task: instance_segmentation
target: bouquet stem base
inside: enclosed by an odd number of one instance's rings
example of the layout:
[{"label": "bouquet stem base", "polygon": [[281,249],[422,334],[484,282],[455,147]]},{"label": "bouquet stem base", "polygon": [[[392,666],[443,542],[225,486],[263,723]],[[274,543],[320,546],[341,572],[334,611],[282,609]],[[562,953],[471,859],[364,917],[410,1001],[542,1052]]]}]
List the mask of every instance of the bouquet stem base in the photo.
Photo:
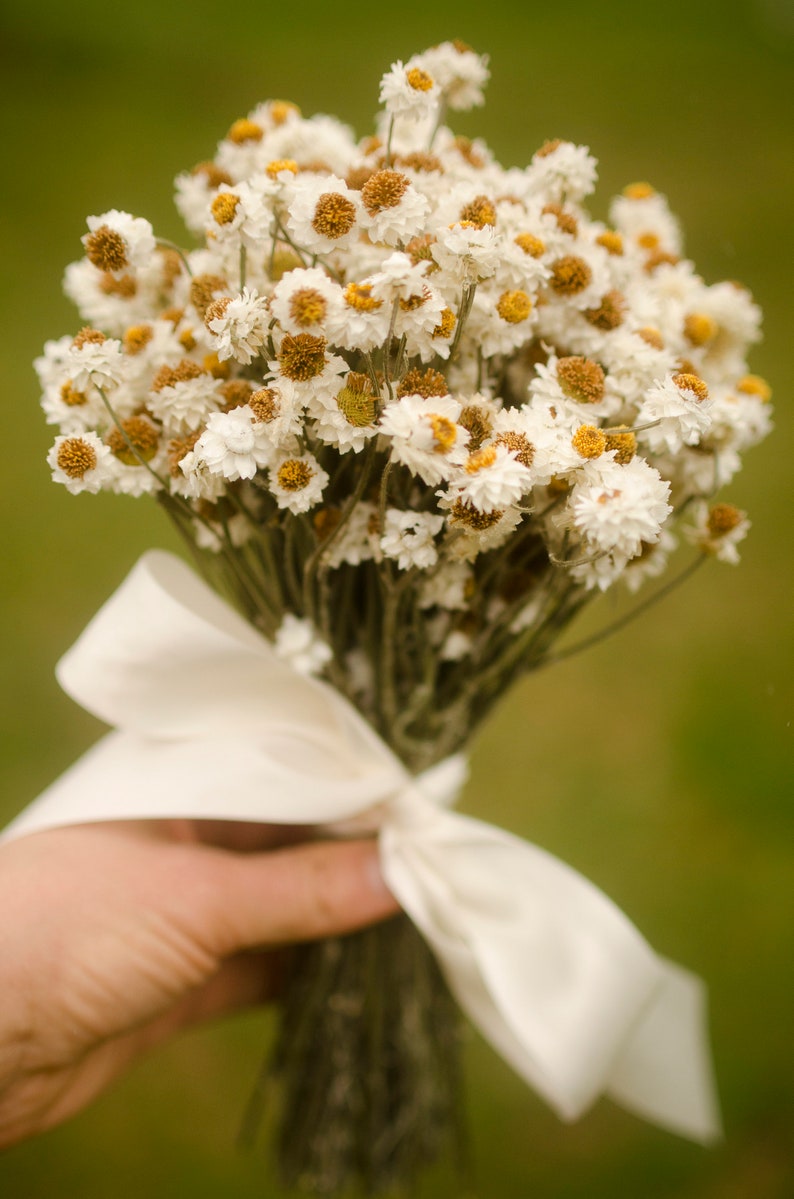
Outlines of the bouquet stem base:
[{"label": "bouquet stem base", "polygon": [[420,1170],[451,1152],[462,1170],[466,1164],[460,1043],[460,1015],[432,954],[407,916],[399,916],[383,924],[343,938],[333,938],[297,948],[283,998],[280,1024],[269,1069],[281,1092],[277,1153],[282,1184],[288,1189],[319,1196],[411,1194]]}]

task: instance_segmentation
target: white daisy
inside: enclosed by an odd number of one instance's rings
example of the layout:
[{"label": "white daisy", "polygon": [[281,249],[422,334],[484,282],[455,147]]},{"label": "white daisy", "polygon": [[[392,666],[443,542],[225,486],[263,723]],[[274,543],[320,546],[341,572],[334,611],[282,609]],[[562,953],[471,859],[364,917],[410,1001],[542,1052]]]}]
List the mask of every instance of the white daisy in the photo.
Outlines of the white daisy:
[{"label": "white daisy", "polygon": [[87,431],[77,435],[66,435],[57,437],[47,456],[47,463],[51,467],[53,481],[63,484],[73,495],[85,491],[94,494],[107,485],[112,475],[113,460],[111,451],[93,431]]},{"label": "white daisy", "polygon": [[127,213],[113,209],[98,216],[87,217],[89,232],[82,239],[88,260],[101,271],[117,276],[133,268],[146,265],[155,249],[155,240],[151,223],[143,218],[136,218]]},{"label": "white daisy", "polygon": [[380,547],[385,557],[397,560],[398,569],[405,570],[414,568],[426,569],[434,565],[438,557],[438,551],[434,539],[443,527],[444,518],[438,515],[388,508],[385,515],[385,527],[380,539]]},{"label": "white daisy", "polygon": [[301,674],[315,676],[321,674],[323,669],[333,658],[333,650],[320,636],[310,621],[298,617],[291,613],[285,613],[275,637],[274,649],[277,656],[288,663]]},{"label": "white daisy", "polygon": [[295,514],[306,512],[321,500],[323,491],[330,478],[311,453],[300,455],[282,455],[271,466],[269,472],[269,489],[275,498],[279,508],[286,509]]}]

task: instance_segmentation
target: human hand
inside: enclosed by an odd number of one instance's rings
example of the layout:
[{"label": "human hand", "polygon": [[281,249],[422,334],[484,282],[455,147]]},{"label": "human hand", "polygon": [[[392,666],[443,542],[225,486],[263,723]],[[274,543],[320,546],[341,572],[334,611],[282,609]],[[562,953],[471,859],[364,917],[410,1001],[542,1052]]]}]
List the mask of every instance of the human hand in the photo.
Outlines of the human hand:
[{"label": "human hand", "polygon": [[395,913],[397,906],[380,877],[373,841],[295,843],[297,831],[274,826],[225,825],[221,822],[145,821],[98,824],[43,831],[0,846],[0,1148],[55,1126],[80,1110],[141,1054],[189,1025],[268,999],[279,989],[279,946],[351,931]]}]

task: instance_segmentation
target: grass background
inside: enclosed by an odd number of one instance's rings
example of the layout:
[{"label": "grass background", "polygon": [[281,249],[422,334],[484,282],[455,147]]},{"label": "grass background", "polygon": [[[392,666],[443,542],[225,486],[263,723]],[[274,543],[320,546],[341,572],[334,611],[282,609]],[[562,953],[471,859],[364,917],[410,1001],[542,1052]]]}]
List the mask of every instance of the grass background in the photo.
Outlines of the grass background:
[{"label": "grass background", "polygon": [[[1,629],[3,670],[0,820],[12,815],[95,738],[99,727],[58,692],[51,666],[145,547],[176,544],[155,506],[106,495],[75,500],[50,484],[44,458],[49,442],[30,365],[45,339],[77,328],[77,317],[58,289],[64,264],[79,256],[85,216],[116,206],[150,218],[161,236],[183,237],[170,195],[175,172],[208,156],[233,119],[267,96],[295,99],[305,112],[332,111],[364,133],[371,126],[380,76],[393,59],[456,35],[491,55],[493,74],[486,107],[455,122],[461,132],[484,135],[505,163],[523,163],[547,136],[588,143],[602,164],[593,213],[604,217],[610,195],[632,179],[648,179],[668,195],[687,232],[688,249],[707,281],[736,277],[750,286],[766,313],[766,339],[751,362],[776,388],[779,427],[724,496],[749,510],[754,525],[739,570],[715,564],[616,638],[519,686],[476,745],[466,808],[531,838],[585,872],[626,910],[659,950],[703,974],[711,990],[712,1030],[728,1135],[723,1146],[705,1152],[638,1121],[605,1101],[577,1125],[563,1127],[472,1033],[468,1050],[472,1131],[478,1170],[470,1191],[484,1199],[611,1199],[624,1193],[643,1199],[786,1199],[794,1193],[790,1143],[794,1114],[793,974],[791,948],[792,788],[791,315],[792,78],[794,18],[789,0],[724,0],[720,7],[676,0],[655,7],[619,0],[603,7],[577,0],[547,6],[406,0],[398,6],[302,4],[296,7],[145,0],[117,10],[95,0],[76,6],[36,0],[0,14],[0,126],[5,185],[0,191],[0,307],[4,422]],[[190,1035],[150,1060],[71,1124],[0,1157],[0,1193],[11,1199],[67,1198],[277,1197],[264,1151],[240,1157],[232,1141],[269,1029],[269,1017],[258,1014]],[[621,610],[607,595],[576,631],[583,635]],[[422,1194],[451,1199],[459,1190],[442,1169]]]}]

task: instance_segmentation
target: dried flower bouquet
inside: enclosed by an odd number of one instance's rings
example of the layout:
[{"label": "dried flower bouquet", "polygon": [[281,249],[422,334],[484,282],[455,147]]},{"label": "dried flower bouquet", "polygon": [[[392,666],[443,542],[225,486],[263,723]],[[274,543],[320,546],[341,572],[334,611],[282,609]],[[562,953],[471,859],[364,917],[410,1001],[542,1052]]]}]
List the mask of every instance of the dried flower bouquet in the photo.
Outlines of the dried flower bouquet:
[{"label": "dried flower bouquet", "polygon": [[[457,136],[443,123],[447,113],[482,103],[487,61],[460,43],[446,43],[391,67],[382,79],[377,133],[362,140],[328,115],[304,118],[295,104],[270,100],[234,122],[213,158],[176,178],[176,204],[200,247],[184,250],[156,238],[149,222],[116,209],[88,219],[84,258],[67,268],[65,286],[86,324],[76,336],[49,342],[37,364],[47,419],[60,429],[47,461],[67,490],[154,495],[182,532],[198,567],[297,671],[323,679],[356,708],[414,776],[457,754],[515,677],[549,662],[558,638],[586,602],[614,585],[634,590],[666,569],[679,519],[697,554],[733,562],[749,523],[742,512],[714,495],[738,471],[741,454],[770,430],[769,387],[746,366],[747,349],[759,336],[760,313],[745,289],[733,283],[706,284],[683,253],[680,228],[662,196],[646,183],[629,185],[612,203],[608,225],[583,207],[596,181],[596,163],[585,146],[547,141],[524,168],[503,168],[484,143]],[[437,963],[411,923],[402,922],[310,949],[297,956],[275,1063],[287,1097],[280,1151],[285,1179],[319,1194],[338,1194],[356,1177],[370,1194],[409,1183],[458,1121],[455,1015]]]}]

